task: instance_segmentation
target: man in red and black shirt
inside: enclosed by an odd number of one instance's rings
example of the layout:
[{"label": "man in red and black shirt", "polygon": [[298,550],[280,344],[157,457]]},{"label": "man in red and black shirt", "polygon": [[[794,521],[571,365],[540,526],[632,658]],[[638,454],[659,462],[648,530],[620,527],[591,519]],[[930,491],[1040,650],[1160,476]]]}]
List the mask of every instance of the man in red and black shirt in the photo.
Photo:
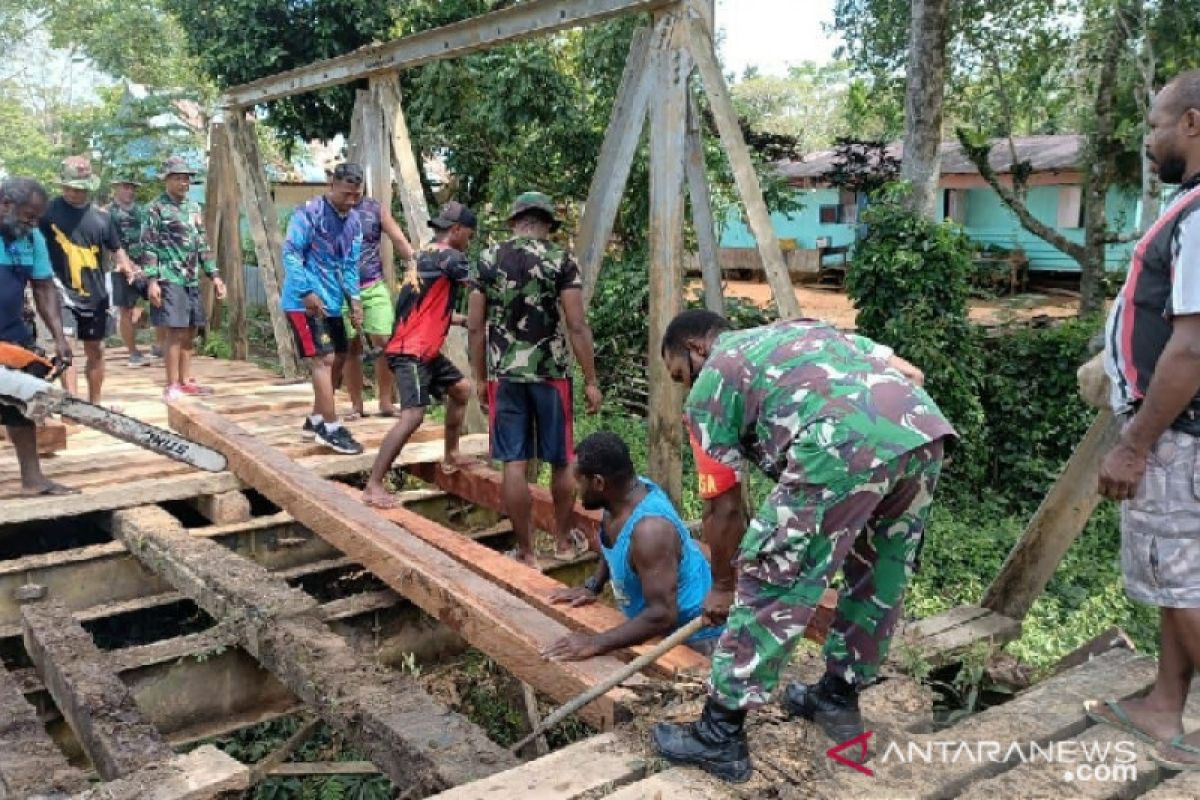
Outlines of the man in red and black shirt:
[{"label": "man in red and black shirt", "polygon": [[422,423],[425,409],[434,397],[446,399],[444,462],[454,464],[459,460],[458,442],[470,393],[470,383],[450,360],[440,352],[452,321],[460,286],[467,281],[469,272],[466,250],[477,226],[476,216],[468,207],[452,201],[429,224],[436,232],[434,241],[423,249],[406,274],[398,295],[394,332],[384,350],[395,379],[401,410],[398,420],[381,444],[363,495],[364,502],[375,507],[390,508],[398,504],[383,485],[383,478],[412,434]]}]

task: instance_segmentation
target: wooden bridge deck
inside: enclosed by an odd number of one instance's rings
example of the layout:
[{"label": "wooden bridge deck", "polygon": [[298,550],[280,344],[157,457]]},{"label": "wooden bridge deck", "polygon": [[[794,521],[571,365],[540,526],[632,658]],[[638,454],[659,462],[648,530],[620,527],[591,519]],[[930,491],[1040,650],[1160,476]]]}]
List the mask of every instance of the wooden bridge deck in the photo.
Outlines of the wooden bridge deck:
[{"label": "wooden bridge deck", "polygon": [[[69,425],[67,449],[43,458],[43,469],[50,478],[81,490],[79,495],[51,497],[25,497],[21,489],[17,462],[10,444],[0,441],[0,524],[42,520],[233,491],[243,486],[231,473],[208,474],[79,425]],[[369,469],[379,444],[393,420],[372,416],[349,424],[366,451],[358,457],[333,454],[301,434],[300,426],[313,401],[309,383],[287,383],[270,371],[248,362],[195,358],[194,370],[197,380],[216,389],[213,396],[205,398],[205,403],[320,475],[335,476]],[[161,398],[163,374],[162,366],[130,368],[123,348],[111,348],[107,354],[104,402],[120,406],[124,412],[155,425],[167,426],[167,409]],[[429,424],[416,432],[401,459],[405,461],[437,461],[441,451],[441,427]],[[483,452],[487,437],[477,436],[464,440],[464,451]],[[348,397],[339,393],[339,409],[349,408]]]}]

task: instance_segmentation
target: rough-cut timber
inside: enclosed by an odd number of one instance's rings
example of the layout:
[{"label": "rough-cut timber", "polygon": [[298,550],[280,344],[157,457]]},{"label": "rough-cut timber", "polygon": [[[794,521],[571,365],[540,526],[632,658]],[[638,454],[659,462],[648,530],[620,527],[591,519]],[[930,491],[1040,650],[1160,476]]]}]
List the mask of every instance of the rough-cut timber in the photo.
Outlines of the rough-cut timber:
[{"label": "rough-cut timber", "polygon": [[215,525],[233,524],[248,521],[251,517],[251,507],[249,499],[243,491],[234,491],[199,496],[190,501],[200,514],[210,522]]},{"label": "rough-cut timber", "polygon": [[669,4],[674,0],[529,0],[504,9],[381,44],[368,46],[345,55],[321,61],[226,90],[221,105],[243,108],[296,94],[350,82],[378,73],[411,68],[437,60],[455,58],[510,42],[547,34],[620,15],[650,10]]},{"label": "rough-cut timber", "polygon": [[106,780],[112,780],[173,756],[172,750],[155,728],[144,720],[128,688],[117,677],[90,637],[61,604],[52,600],[24,605],[21,610],[26,650],[38,669],[54,701],[85,749],[99,775]]},{"label": "rough-cut timber", "polygon": [[152,765],[119,780],[106,783],[74,796],[71,800],[206,800],[230,793],[242,792],[249,788],[249,768],[211,745],[207,745],[163,763]]},{"label": "rough-cut timber", "polygon": [[[540,656],[542,650],[569,632],[567,628],[418,538],[382,518],[372,510],[225,419],[192,401],[171,404],[170,424],[190,437],[224,452],[234,472],[306,526],[373,573],[401,595],[407,597],[514,674],[557,701],[566,702],[620,669],[622,665],[616,658],[602,657],[574,663],[548,662]],[[632,695],[627,689],[615,689],[585,708],[580,715],[595,727],[606,728],[627,714],[625,707]]]},{"label": "rough-cut timber", "polygon": [[465,719],[432,700],[409,676],[366,663],[318,617],[316,600],[292,588],[260,566],[238,556],[211,540],[192,537],[170,514],[155,506],[119,512],[114,515],[114,532],[136,556],[216,618],[235,630],[243,646],[286,686],[363,751],[400,786],[418,785],[425,791],[435,791],[476,779],[516,764],[515,759]]},{"label": "rough-cut timber", "polygon": [[51,791],[70,793],[82,790],[87,784],[86,775],[69,765],[66,758],[49,737],[33,706],[28,703],[15,680],[6,670],[0,667],[0,798],[22,798],[39,791],[46,794]]}]

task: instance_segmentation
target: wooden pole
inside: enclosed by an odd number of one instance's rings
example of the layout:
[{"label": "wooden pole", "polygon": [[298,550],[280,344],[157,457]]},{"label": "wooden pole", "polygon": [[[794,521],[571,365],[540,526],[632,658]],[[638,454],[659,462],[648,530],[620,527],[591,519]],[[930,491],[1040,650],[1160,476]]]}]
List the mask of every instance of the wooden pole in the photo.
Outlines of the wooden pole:
[{"label": "wooden pole", "polygon": [[231,150],[237,179],[255,247],[260,273],[265,290],[281,369],[287,379],[296,379],[301,373],[290,328],[281,306],[280,287],[284,271],[282,260],[282,235],[276,210],[271,197],[252,122],[246,120],[244,110],[232,109],[227,116],[226,125],[233,144]]},{"label": "wooden pole", "polygon": [[430,238],[429,220],[430,216],[421,179],[421,169],[411,139],[403,109],[401,91],[397,75],[393,73],[374,78],[372,84],[378,86],[378,94],[390,143],[391,158],[398,192],[407,223],[409,239],[413,246],[418,248]]},{"label": "wooden pole", "polygon": [[222,176],[222,188],[218,213],[220,221],[220,235],[215,243],[220,270],[226,285],[227,292],[226,305],[228,316],[228,332],[232,345],[234,359],[248,360],[249,352],[245,282],[245,266],[242,248],[240,206],[229,133],[225,124],[218,123],[213,127],[212,158],[219,166]]},{"label": "wooden pole", "polygon": [[723,291],[716,226],[707,177],[703,141],[698,108],[694,99],[689,98],[686,158],[686,172],[691,204],[693,226],[696,233],[698,249],[698,259],[702,276],[706,309],[720,314],[724,313]]},{"label": "wooden pole", "polygon": [[576,250],[583,278],[583,294],[585,306],[589,305],[595,289],[603,259],[637,149],[642,139],[652,85],[649,73],[651,31],[643,28],[634,33],[624,71],[593,176],[576,240]]},{"label": "wooden pole", "polygon": [[355,94],[355,103],[352,110],[349,136],[347,140],[347,150],[346,161],[360,164],[364,156],[364,150],[363,146],[366,109],[370,102],[370,92],[365,90],[358,90]]},{"label": "wooden pole", "polygon": [[[392,162],[383,105],[381,98],[381,88],[377,78],[371,78],[368,102],[364,107],[363,146],[364,152],[362,160],[366,170],[367,193],[381,205],[389,214],[392,206]],[[385,235],[381,235],[379,245],[380,257],[383,268],[384,278],[390,292],[395,293],[397,280],[392,241]]]},{"label": "wooden pole", "polygon": [[[208,166],[205,184],[205,198],[203,214],[203,222],[208,245],[219,261],[219,245],[222,220],[219,213],[220,202],[226,181],[221,174],[221,166],[215,156],[214,138],[210,130]],[[206,331],[210,332],[220,328],[214,314],[216,305],[215,288],[211,280],[204,280],[201,285],[201,300],[205,318],[207,322]]]},{"label": "wooden pole", "polygon": [[686,143],[687,85],[692,63],[682,47],[684,30],[676,11],[664,11],[658,17],[668,20],[670,31],[656,42],[651,61],[654,88],[650,111],[650,297],[648,360],[649,406],[648,434],[649,444],[649,474],[667,493],[677,506],[682,502],[682,390],[670,378],[660,352],[661,339],[669,323],[682,309],[683,216],[684,156]]},{"label": "wooden pole", "polygon": [[[801,313],[782,250],[767,208],[755,167],[743,137],[727,86],[716,57],[711,33],[700,18],[688,16],[686,24],[690,51],[700,72],[720,136],[727,152],[738,190],[745,207],[751,230],[756,239],[768,281],[781,317],[788,318],[798,317]],[[703,11],[694,11],[704,3],[696,3],[692,11],[703,15]]]}]

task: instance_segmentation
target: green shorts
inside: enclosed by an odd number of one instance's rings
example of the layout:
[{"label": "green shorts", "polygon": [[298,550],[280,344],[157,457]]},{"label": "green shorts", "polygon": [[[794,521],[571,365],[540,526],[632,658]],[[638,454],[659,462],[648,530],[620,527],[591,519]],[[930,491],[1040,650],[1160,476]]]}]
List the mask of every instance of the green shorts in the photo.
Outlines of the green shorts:
[{"label": "green shorts", "polygon": [[[363,330],[367,335],[391,337],[394,327],[394,312],[392,296],[385,281],[381,281],[361,290],[360,294],[363,307]],[[350,310],[348,304],[342,310],[348,338],[352,340],[359,334],[350,321]]]}]

